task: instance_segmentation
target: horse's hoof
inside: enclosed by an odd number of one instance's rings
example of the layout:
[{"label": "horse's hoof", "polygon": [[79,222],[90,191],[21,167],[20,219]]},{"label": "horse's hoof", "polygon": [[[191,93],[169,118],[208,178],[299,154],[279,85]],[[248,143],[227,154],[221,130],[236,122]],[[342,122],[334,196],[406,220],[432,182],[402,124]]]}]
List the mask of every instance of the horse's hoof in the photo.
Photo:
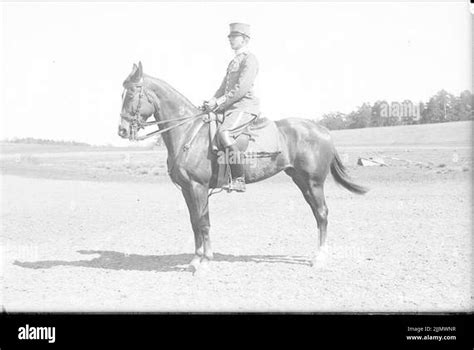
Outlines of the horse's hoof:
[{"label": "horse's hoof", "polygon": [[201,260],[201,262],[206,261],[204,260],[211,261],[214,259],[214,256],[212,252],[206,252],[203,256]]},{"label": "horse's hoof", "polygon": [[186,269],[187,272],[191,272],[194,275],[197,271],[198,270],[197,266],[189,264],[187,268]]},{"label": "horse's hoof", "polygon": [[313,268],[317,269],[321,269],[326,268],[328,264],[327,262],[327,258],[320,257],[316,257],[311,260],[310,265]]},{"label": "horse's hoof", "polygon": [[196,270],[193,274],[194,276],[201,277],[205,276],[209,274],[211,270],[212,264],[211,265],[211,260],[204,258],[202,258],[200,263],[199,265],[199,269]]},{"label": "horse's hoof", "polygon": [[327,248],[322,248],[318,253],[318,254],[311,259],[310,266],[314,268],[323,268],[327,267],[328,263],[328,258],[329,254]]},{"label": "horse's hoof", "polygon": [[197,256],[195,256],[188,266],[187,269],[188,271],[193,273],[194,274],[195,274],[199,267],[201,262],[201,257]]}]

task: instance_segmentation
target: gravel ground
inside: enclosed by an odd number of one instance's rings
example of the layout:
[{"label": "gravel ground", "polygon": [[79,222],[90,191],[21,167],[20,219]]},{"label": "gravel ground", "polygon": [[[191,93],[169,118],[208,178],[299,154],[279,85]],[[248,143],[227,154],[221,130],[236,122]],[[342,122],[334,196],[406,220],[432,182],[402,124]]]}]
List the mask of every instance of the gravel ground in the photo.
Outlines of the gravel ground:
[{"label": "gravel ground", "polygon": [[219,194],[211,197],[211,237],[216,259],[205,272],[194,276],[184,269],[192,257],[194,243],[184,199],[166,177],[152,183],[144,181],[93,181],[35,178],[3,174],[1,191],[2,259],[2,305],[8,311],[362,311],[463,311],[472,309],[472,264],[470,170],[427,169],[420,167],[400,168],[360,168],[351,170],[359,182],[372,188],[366,196],[356,196],[327,180],[326,193],[330,212],[328,237],[329,255],[327,267],[311,268],[308,261],[315,247],[316,225],[309,208],[293,183],[283,174],[266,181],[249,186],[246,194]]}]

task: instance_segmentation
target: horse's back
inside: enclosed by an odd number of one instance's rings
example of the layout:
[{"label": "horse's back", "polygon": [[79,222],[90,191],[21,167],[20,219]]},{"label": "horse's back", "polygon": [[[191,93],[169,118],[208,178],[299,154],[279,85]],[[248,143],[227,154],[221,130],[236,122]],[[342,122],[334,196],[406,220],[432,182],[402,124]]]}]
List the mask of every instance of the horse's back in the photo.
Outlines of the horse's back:
[{"label": "horse's back", "polygon": [[273,121],[265,117],[263,117],[259,116],[249,127],[250,130],[258,130],[266,127],[270,125]]},{"label": "horse's back", "polygon": [[285,145],[285,156],[292,168],[297,171],[305,177],[309,176],[320,183],[323,183],[329,171],[330,165],[334,158],[335,151],[333,143],[328,129],[318,124],[316,121],[302,118],[288,118],[276,121],[277,126]]},{"label": "horse's back", "polygon": [[295,140],[296,141],[309,141],[312,143],[327,143],[332,145],[332,141],[331,136],[329,130],[314,120],[307,119],[301,118],[287,118],[275,121],[277,127],[282,134]]}]

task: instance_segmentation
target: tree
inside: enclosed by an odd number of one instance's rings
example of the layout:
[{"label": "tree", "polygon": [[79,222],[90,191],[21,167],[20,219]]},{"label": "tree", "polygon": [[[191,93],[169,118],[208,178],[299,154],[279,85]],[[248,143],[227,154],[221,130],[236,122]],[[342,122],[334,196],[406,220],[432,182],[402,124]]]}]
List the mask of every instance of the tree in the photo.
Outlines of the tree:
[{"label": "tree", "polygon": [[382,100],[377,100],[372,107],[370,122],[369,121],[369,126],[374,127],[378,127],[386,125],[386,118],[388,118],[388,116],[384,116],[385,113],[388,113],[388,108],[389,104],[386,101]]},{"label": "tree", "polygon": [[472,120],[472,104],[473,96],[470,91],[466,90],[461,92],[459,96],[454,98],[452,109],[453,116],[453,120]]},{"label": "tree", "polygon": [[444,90],[440,90],[435,96],[431,97],[427,104],[422,117],[422,122],[427,123],[431,123],[444,122],[453,120],[453,104],[455,97]]},{"label": "tree", "polygon": [[347,117],[348,128],[354,129],[355,128],[364,128],[370,125],[370,121],[372,116],[372,108],[369,103],[364,103],[361,107],[360,106],[356,112],[354,112],[350,113]]},{"label": "tree", "polygon": [[323,115],[319,123],[331,130],[336,130],[340,129],[403,125],[446,122],[464,120],[473,120],[472,110],[474,94],[467,90],[461,92],[459,96],[455,96],[444,90],[440,90],[435,95],[431,97],[427,103],[420,102],[416,104],[407,99],[402,102],[395,101],[390,103],[383,100],[377,100],[372,107],[369,103],[365,103],[354,111],[346,115],[339,112],[333,112]]},{"label": "tree", "polygon": [[330,130],[334,130],[345,129],[346,127],[345,115],[343,113],[339,112],[330,112],[332,113],[324,114],[319,122],[320,124],[324,126]]}]

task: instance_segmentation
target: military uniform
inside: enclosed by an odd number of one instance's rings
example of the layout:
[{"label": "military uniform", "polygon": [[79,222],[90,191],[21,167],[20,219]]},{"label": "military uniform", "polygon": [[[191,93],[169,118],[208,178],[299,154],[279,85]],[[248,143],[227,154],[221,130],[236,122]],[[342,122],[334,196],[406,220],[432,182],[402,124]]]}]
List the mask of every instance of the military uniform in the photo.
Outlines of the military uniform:
[{"label": "military uniform", "polygon": [[[227,68],[226,74],[219,88],[214,95],[218,105],[217,112],[224,114],[224,120],[218,130],[219,135],[226,131],[233,137],[238,136],[240,131],[260,113],[259,99],[255,95],[253,91],[254,82],[258,72],[258,62],[254,54],[250,53],[245,47],[237,52],[235,57],[229,64]],[[226,140],[226,136],[219,138],[224,141],[224,148],[234,143],[233,140]],[[240,24],[231,24],[231,32],[236,30],[235,26]]]},{"label": "military uniform", "polygon": [[226,75],[214,96],[217,100],[219,107],[218,111],[232,112],[237,110],[256,115],[260,113],[259,101],[252,90],[258,71],[258,62],[255,55],[244,49],[242,52],[238,53],[229,64],[227,70]]},{"label": "military uniform", "polygon": [[[246,45],[237,50],[234,58],[229,64],[227,68],[226,74],[219,88],[214,95],[217,106],[216,112],[224,114],[224,119],[217,132],[220,144],[223,148],[228,148],[233,152],[239,152],[235,139],[242,132],[244,128],[256,118],[260,112],[259,99],[253,94],[253,85],[258,72],[258,62],[255,56],[247,50]],[[241,192],[245,192],[245,182],[243,164],[229,164],[231,169],[232,177],[232,182],[229,186],[229,189]],[[230,26],[230,32],[229,36],[236,35],[242,35],[250,38],[250,29],[247,24],[237,23],[232,23]]]}]

